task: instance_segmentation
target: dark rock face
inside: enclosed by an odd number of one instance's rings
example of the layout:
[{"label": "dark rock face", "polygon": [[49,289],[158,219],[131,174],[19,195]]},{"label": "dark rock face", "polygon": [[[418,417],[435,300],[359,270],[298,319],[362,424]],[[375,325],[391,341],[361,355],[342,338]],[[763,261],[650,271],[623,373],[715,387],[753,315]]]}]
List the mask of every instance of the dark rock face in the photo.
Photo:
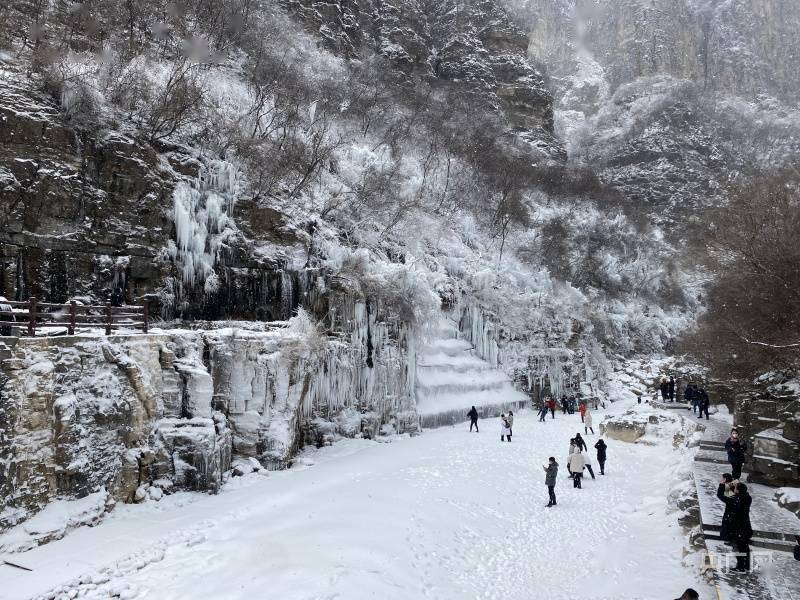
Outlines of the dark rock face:
[{"label": "dark rock face", "polygon": [[152,145],[115,131],[82,131],[70,126],[52,99],[10,79],[0,80],[0,295],[21,301],[33,296],[45,302],[64,302],[73,297],[89,298],[94,303],[104,303],[114,289],[121,288],[128,302],[135,302],[147,293],[158,296],[163,317],[204,318],[244,317],[272,320],[288,318],[304,298],[304,283],[314,274],[286,270],[282,257],[257,256],[243,238],[290,247],[298,242],[296,233],[286,228],[281,214],[246,198],[235,206],[233,218],[243,226],[219,251],[215,268],[220,283],[213,289],[182,283],[176,262],[165,253],[176,234],[172,195],[178,181],[194,181],[205,169],[203,163],[181,149],[161,148],[159,153]]},{"label": "dark rock face", "polygon": [[759,381],[759,385],[737,395],[735,410],[735,425],[743,431],[749,443],[749,457],[751,470],[750,481],[774,485],[797,485],[800,478],[800,404],[795,387],[783,385],[786,376],[774,372],[770,377]]},{"label": "dark rock face", "polygon": [[505,10],[495,0],[445,0],[441,1],[415,0],[362,0],[358,2],[323,2],[315,0],[292,0],[286,3],[295,15],[321,36],[325,45],[350,57],[375,52],[387,58],[401,72],[462,85],[469,93],[474,93],[507,120],[512,143],[518,150],[538,159],[545,158],[560,162],[566,159],[566,152],[553,135],[553,101],[541,75],[527,59],[528,40],[524,32],[514,25]]}]

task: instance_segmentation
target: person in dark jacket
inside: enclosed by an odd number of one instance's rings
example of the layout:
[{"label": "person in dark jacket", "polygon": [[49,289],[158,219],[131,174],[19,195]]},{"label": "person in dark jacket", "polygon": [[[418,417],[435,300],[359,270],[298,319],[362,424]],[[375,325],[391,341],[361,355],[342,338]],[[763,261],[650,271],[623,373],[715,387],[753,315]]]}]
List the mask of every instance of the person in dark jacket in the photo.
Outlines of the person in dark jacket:
[{"label": "person in dark jacket", "polygon": [[673,376],[670,376],[670,378],[668,384],[668,397],[670,402],[674,402],[675,398],[675,381]]},{"label": "person in dark jacket", "polygon": [[740,479],[742,468],[746,458],[747,444],[740,440],[738,429],[733,428],[728,439],[724,442],[728,457],[728,461],[731,465],[732,469],[732,475],[733,479]]},{"label": "person in dark jacket", "polygon": [[741,482],[736,485],[733,496],[729,497],[725,495],[725,480],[721,478],[716,497],[727,505],[725,506],[730,508],[731,514],[732,540],[737,551],[737,564],[734,570],[741,571],[746,571],[750,562],[750,543],[753,533],[749,515],[752,499],[747,490],[747,486]]},{"label": "person in dark jacket", "polygon": [[587,446],[584,440],[581,436],[580,433],[577,433],[575,438],[575,443],[577,447],[583,451],[587,451]]},{"label": "person in dark jacket", "polygon": [[794,558],[799,561],[800,561],[800,535],[796,535],[795,537],[797,544],[794,548],[793,551]]},{"label": "person in dark jacket", "polygon": [[607,446],[603,440],[599,439],[594,446],[597,451],[597,460],[600,467],[600,474],[604,476],[604,467],[606,460],[606,454]]},{"label": "person in dark jacket", "polygon": [[694,413],[696,413],[697,409],[697,403],[696,399],[694,395],[694,390],[692,384],[688,384],[684,391],[684,402],[691,404]]},{"label": "person in dark jacket", "polygon": [[554,490],[556,483],[557,475],[559,466],[554,457],[549,457],[549,466],[543,467],[546,473],[545,483],[548,488],[549,502],[546,506],[547,507],[555,506],[557,504]]},{"label": "person in dark jacket", "polygon": [[691,588],[687,588],[684,592],[681,597],[675,600],[699,600],[699,596],[698,592]]},{"label": "person in dark jacket", "polygon": [[708,421],[710,419],[709,414],[709,403],[710,405],[709,397],[704,388],[699,388],[701,389],[695,391],[695,394],[698,399],[698,405],[699,411],[698,418],[702,419],[704,413]]},{"label": "person in dark jacket", "polygon": [[470,420],[470,432],[472,432],[473,425],[475,427],[475,431],[479,433],[478,424],[478,413],[475,406],[472,406],[470,410],[467,414]]},{"label": "person in dark jacket", "polygon": [[[721,522],[720,537],[723,541],[730,542],[733,538],[733,517],[731,507],[730,505],[726,503]],[[723,492],[726,497],[732,497],[735,492],[735,486],[732,475],[729,473],[722,474],[722,480]]]},{"label": "person in dark jacket", "polygon": [[561,398],[561,404],[562,412],[563,414],[567,414],[568,408],[568,399],[566,395],[564,393]]},{"label": "person in dark jacket", "polygon": [[666,401],[668,396],[668,383],[666,379],[667,378],[662,378],[660,384],[660,390],[662,401]]}]

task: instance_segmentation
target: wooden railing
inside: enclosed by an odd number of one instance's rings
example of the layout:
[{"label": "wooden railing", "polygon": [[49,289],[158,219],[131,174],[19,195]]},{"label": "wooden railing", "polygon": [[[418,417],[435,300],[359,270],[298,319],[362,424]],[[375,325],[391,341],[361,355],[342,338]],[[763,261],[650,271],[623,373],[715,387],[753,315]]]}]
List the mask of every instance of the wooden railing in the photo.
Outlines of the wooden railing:
[{"label": "wooden railing", "polygon": [[69,335],[74,335],[75,327],[105,327],[105,335],[110,335],[113,329],[140,329],[147,334],[149,318],[147,300],[141,305],[112,306],[109,301],[104,305],[83,305],[73,301],[66,304],[60,304],[39,302],[35,297],[31,297],[27,302],[2,300],[2,304],[12,306],[14,313],[0,312],[0,327],[7,327],[15,324],[6,320],[6,316],[12,314],[16,325],[27,323],[27,335],[34,336],[37,328],[67,327]]}]

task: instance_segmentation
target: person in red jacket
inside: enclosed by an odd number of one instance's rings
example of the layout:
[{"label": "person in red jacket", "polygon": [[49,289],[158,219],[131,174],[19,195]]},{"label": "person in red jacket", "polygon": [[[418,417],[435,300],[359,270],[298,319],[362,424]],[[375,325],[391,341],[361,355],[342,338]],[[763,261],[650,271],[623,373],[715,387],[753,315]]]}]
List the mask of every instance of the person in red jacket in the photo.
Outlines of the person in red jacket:
[{"label": "person in red jacket", "polygon": [[555,417],[556,402],[554,398],[553,399],[552,397],[548,399],[547,404],[551,414],[551,418],[554,419]]},{"label": "person in red jacket", "polygon": [[586,413],[587,407],[586,403],[585,402],[581,402],[579,407],[579,411],[581,416],[581,421],[584,422],[584,418]]}]

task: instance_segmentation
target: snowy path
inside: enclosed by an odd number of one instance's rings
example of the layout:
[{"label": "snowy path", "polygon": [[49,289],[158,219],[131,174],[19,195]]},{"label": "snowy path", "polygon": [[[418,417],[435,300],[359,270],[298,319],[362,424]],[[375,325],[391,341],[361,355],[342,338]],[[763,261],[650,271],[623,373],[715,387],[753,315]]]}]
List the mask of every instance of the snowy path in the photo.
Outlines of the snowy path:
[{"label": "snowy path", "polygon": [[[0,599],[11,600],[30,598],[102,564],[109,568],[78,588],[87,597],[228,599],[239,598],[311,599],[412,598],[464,599],[673,598],[689,585],[710,593],[680,561],[685,539],[674,514],[667,514],[665,500],[670,480],[671,448],[609,442],[608,476],[586,481],[582,490],[573,490],[563,467],[569,438],[579,429],[579,416],[561,416],[540,425],[530,413],[518,416],[513,444],[501,444],[495,421],[482,423],[481,434],[468,434],[466,425],[440,429],[389,443],[348,440],[309,455],[316,463],[263,477],[251,476],[214,497],[180,493],[157,505],[122,507],[103,524],[13,558],[38,570],[32,573],[1,571]],[[562,464],[557,490],[559,506],[548,510],[541,466],[552,453]],[[179,498],[194,500],[183,507],[175,504]]]}]

